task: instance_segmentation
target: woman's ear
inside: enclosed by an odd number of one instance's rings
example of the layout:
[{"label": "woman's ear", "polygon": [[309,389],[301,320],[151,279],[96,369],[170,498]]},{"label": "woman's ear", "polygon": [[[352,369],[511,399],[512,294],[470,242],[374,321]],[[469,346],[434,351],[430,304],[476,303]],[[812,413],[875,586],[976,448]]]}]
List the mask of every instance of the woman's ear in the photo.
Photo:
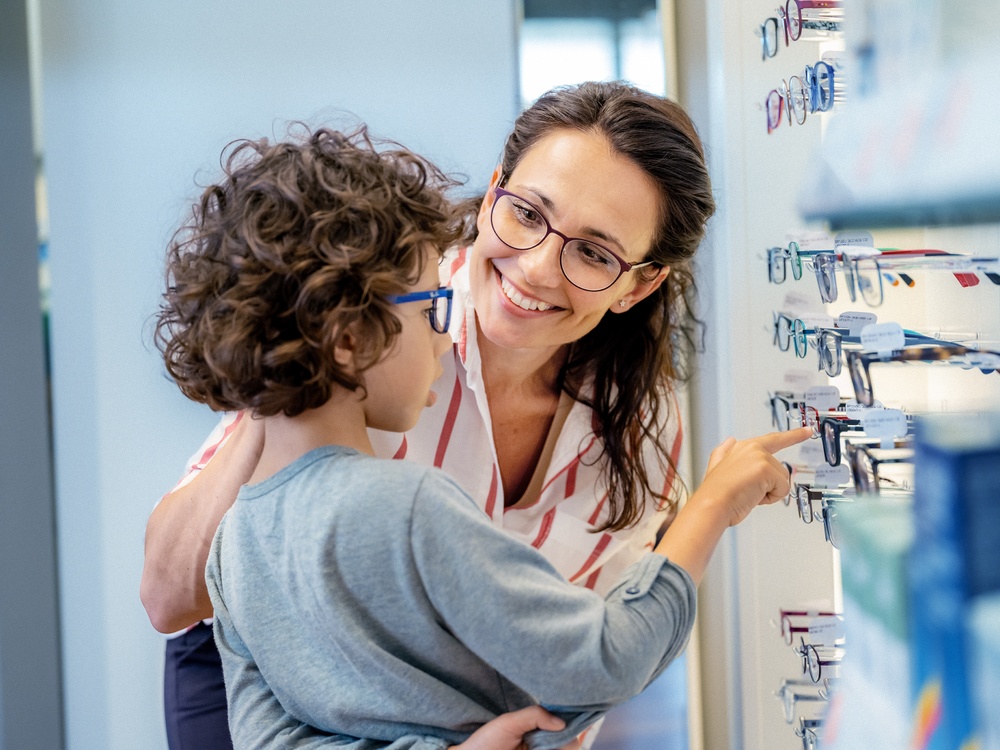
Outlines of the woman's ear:
[{"label": "woman's ear", "polygon": [[670,268],[664,265],[654,278],[647,280],[637,282],[630,291],[613,303],[610,308],[610,312],[617,313],[623,313],[629,310],[636,304],[647,297],[658,289],[666,279],[670,272]]},{"label": "woman's ear", "polygon": [[502,173],[500,165],[497,165],[493,173],[486,193],[482,201],[477,217],[477,228],[481,233],[483,230],[483,222],[488,220],[489,214],[495,199],[494,189],[499,185]]}]

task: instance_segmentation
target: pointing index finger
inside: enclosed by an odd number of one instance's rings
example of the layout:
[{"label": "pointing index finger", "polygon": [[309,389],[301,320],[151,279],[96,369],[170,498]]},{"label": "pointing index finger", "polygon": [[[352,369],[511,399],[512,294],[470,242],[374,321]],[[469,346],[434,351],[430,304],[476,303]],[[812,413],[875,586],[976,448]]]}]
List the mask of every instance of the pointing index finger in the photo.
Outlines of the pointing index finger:
[{"label": "pointing index finger", "polygon": [[760,445],[772,454],[784,449],[805,441],[811,437],[814,433],[812,427],[806,426],[786,431],[773,432],[748,439]]}]

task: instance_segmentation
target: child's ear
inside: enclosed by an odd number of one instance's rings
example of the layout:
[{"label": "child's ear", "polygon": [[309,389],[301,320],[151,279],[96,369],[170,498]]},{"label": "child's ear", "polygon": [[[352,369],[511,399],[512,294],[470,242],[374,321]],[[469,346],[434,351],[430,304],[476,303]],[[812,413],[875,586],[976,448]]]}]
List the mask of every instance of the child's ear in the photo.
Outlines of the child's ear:
[{"label": "child's ear", "polygon": [[354,365],[354,359],[357,340],[351,327],[347,327],[339,332],[336,338],[334,346],[334,353],[335,361],[346,368],[353,369]]}]

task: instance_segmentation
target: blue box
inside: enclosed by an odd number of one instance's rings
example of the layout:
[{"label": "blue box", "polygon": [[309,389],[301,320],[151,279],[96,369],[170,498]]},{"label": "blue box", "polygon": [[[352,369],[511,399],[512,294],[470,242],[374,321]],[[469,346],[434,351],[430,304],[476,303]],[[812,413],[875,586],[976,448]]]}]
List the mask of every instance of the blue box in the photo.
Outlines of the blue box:
[{"label": "blue box", "polygon": [[940,415],[917,418],[914,463],[914,545],[910,556],[908,580],[910,609],[911,681],[913,692],[913,750],[962,750],[976,745],[975,700],[971,687],[971,659],[967,626],[973,598],[1000,590],[1000,413],[982,416]]}]

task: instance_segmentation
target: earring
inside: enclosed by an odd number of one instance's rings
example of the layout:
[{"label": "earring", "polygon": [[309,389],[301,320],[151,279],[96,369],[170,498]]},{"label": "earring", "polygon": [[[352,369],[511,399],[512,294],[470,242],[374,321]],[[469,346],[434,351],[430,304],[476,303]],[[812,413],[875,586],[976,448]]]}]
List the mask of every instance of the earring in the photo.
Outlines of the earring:
[{"label": "earring", "polygon": [[622,309],[626,308],[627,304],[625,300],[624,299],[619,301],[619,305]]}]

